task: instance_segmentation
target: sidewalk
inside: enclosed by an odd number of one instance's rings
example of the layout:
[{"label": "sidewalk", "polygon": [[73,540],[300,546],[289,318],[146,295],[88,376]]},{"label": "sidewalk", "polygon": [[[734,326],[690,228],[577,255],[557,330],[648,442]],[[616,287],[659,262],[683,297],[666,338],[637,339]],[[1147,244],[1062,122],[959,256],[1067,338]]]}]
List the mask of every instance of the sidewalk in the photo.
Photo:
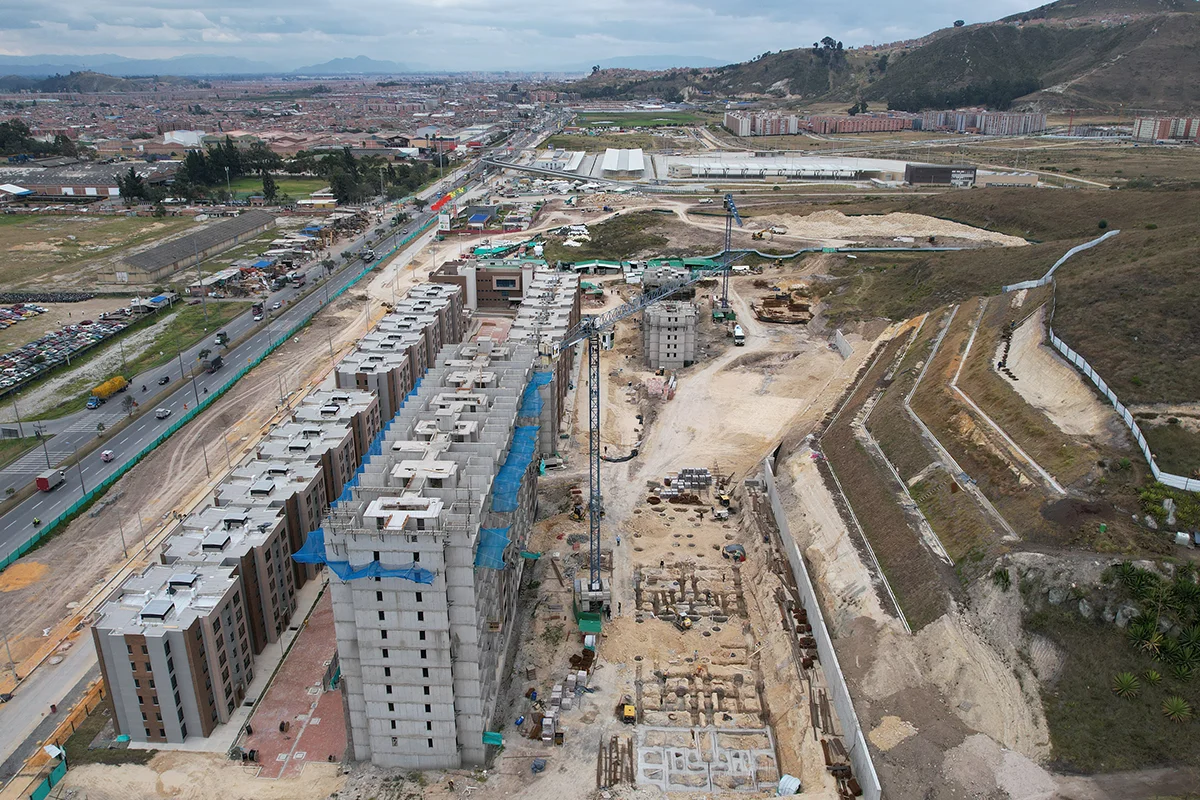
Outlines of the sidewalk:
[{"label": "sidewalk", "polygon": [[[244,751],[255,749],[262,779],[299,776],[306,762],[314,761],[341,761],[347,745],[346,727],[340,688],[324,692],[323,680],[337,646],[330,592],[325,592],[303,627],[295,644],[249,721],[252,733],[244,737],[241,745]],[[287,731],[279,730],[286,724]]]}]

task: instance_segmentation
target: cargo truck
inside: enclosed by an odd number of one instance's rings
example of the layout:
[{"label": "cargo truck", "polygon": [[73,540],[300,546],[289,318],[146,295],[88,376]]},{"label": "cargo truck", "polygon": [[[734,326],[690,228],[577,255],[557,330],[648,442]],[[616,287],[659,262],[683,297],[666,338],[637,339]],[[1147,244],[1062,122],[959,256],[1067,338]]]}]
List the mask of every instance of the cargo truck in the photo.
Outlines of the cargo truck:
[{"label": "cargo truck", "polygon": [[203,367],[206,373],[213,373],[223,365],[223,356],[217,355],[203,361]]},{"label": "cargo truck", "polygon": [[733,337],[735,346],[745,346],[745,336],[743,328],[739,325],[734,325]]},{"label": "cargo truck", "polygon": [[65,481],[65,470],[50,469],[37,476],[36,481],[36,485],[39,490],[45,492],[52,491]]},{"label": "cargo truck", "polygon": [[107,400],[115,394],[124,391],[128,386],[128,382],[123,376],[115,376],[96,386],[91,392],[94,397],[98,398],[102,401]]}]

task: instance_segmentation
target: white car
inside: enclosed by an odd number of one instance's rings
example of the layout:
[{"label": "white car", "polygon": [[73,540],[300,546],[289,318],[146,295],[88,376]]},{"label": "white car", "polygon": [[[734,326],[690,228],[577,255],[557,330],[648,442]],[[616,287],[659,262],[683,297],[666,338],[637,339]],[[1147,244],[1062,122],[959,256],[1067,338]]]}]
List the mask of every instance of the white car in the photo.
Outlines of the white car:
[{"label": "white car", "polygon": [[281,308],[282,307],[282,303],[278,301],[277,301],[272,304],[271,309],[273,310],[277,310]]},{"label": "white car", "polygon": [[114,451],[110,450],[104,450],[101,454],[101,460],[106,463],[113,461],[115,457]]}]

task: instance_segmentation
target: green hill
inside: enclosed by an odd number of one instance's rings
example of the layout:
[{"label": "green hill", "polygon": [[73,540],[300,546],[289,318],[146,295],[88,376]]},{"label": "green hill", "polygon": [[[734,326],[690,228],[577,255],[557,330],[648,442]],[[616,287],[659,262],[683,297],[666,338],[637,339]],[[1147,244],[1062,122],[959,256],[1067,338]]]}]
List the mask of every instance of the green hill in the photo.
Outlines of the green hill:
[{"label": "green hill", "polygon": [[819,101],[885,101],[892,109],[913,110],[981,105],[1000,110],[1014,105],[1051,111],[1072,109],[1111,112],[1131,108],[1189,112],[1200,105],[1200,61],[1195,57],[1200,35],[1200,3],[1195,0],[1062,0],[996,22],[937,31],[922,39],[920,46],[873,53],[831,48],[832,40],[804,48],[764,54],[748,62],[707,69],[685,69],[657,72],[602,70],[566,87],[588,98],[634,99],[651,97],[698,102],[728,98],[785,99],[805,103]]},{"label": "green hill", "polygon": [[1171,14],[1142,17],[1126,23],[1068,25],[1039,23],[993,24],[964,28],[891,60],[886,76],[863,90],[867,100],[886,100],[891,108],[910,110],[975,105],[1004,108],[1021,98],[1018,104],[1050,109],[1078,108],[1111,111],[1124,107],[1187,110],[1200,101],[1200,63],[1194,58],[1195,44],[1200,38],[1200,14]]}]

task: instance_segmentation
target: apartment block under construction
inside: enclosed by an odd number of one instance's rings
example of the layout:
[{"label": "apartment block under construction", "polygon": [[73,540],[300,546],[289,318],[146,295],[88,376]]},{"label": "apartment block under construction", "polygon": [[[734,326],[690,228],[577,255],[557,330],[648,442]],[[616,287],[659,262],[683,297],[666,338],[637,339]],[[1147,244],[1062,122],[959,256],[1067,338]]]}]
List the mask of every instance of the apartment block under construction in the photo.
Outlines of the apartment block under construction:
[{"label": "apartment block under construction", "polygon": [[534,518],[537,475],[537,433],[543,405],[537,348],[531,344],[496,344],[487,339],[443,349],[429,373],[373,446],[360,473],[335,504],[322,530],[314,533],[296,560],[327,564],[338,577],[331,586],[352,756],[386,768],[443,769],[485,763],[485,732],[490,728],[511,659],[523,549]]},{"label": "apartment block under construction", "polygon": [[464,294],[461,288],[450,284],[424,283],[412,287],[404,300],[398,302],[373,330],[360,340],[356,349],[339,362],[334,372],[338,389],[370,391],[378,397],[382,419],[391,419],[443,346],[461,341],[464,331]]},{"label": "apartment block under construction", "polygon": [[529,343],[537,347],[543,365],[553,362],[550,374],[540,373],[539,381],[550,380],[539,387],[543,405],[539,428],[539,449],[544,454],[557,454],[559,441],[559,423],[563,416],[568,390],[572,381],[572,370],[576,348],[572,346],[561,352],[558,345],[581,320],[580,278],[577,274],[560,272],[546,268],[535,271],[530,279],[526,295],[510,328],[507,341],[511,343]]}]

